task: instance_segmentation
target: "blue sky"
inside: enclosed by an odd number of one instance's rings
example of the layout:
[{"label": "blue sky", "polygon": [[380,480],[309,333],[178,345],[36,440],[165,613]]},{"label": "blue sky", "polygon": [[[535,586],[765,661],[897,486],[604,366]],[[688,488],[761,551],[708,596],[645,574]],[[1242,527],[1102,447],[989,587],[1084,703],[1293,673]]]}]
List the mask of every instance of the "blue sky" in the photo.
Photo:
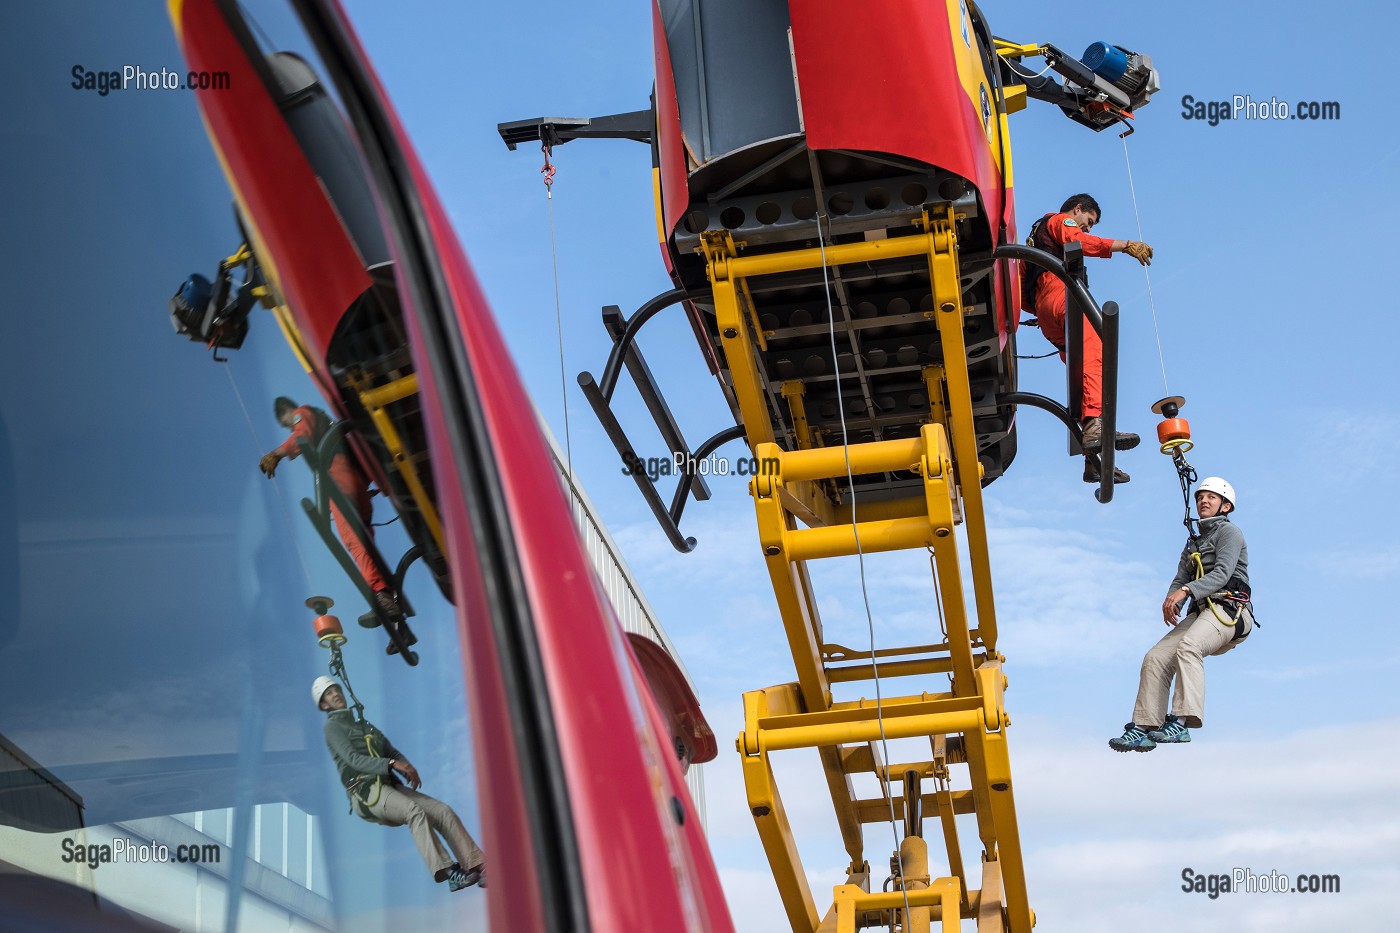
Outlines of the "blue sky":
[{"label": "blue sky", "polygon": [[[1243,648],[1208,664],[1208,724],[1192,746],[1121,758],[1103,746],[1129,716],[1141,653],[1159,636],[1158,608],[1182,541],[1179,492],[1169,462],[1146,445],[1124,459],[1134,478],[1109,507],[1096,505],[1048,416],[1025,412],[1016,464],[988,493],[1018,797],[1038,930],[1279,929],[1377,929],[1378,905],[1392,903],[1400,838],[1389,749],[1399,730],[1388,673],[1400,655],[1385,598],[1400,569],[1394,526],[1397,437],[1388,261],[1400,144],[1387,119],[1385,56],[1364,52],[1364,37],[1388,32],[1394,17],[1377,7],[1257,3],[1083,8],[1017,2],[986,9],[998,36],[1050,42],[1075,53],[1100,38],[1153,55],[1164,83],[1129,142],[1145,240],[1156,248],[1152,282],[1170,392],[1184,395],[1198,445],[1192,462],[1235,483],[1263,627]],[[546,204],[536,151],[507,152],[494,131],[496,122],[544,115],[587,116],[645,107],[652,79],[649,8],[641,2],[403,9],[352,1],[347,8],[458,229],[528,384],[557,435],[565,436]],[[739,480],[715,483],[715,500],[691,506],[686,520],[700,547],[688,557],[670,551],[575,387],[575,372],[601,369],[608,348],[597,309],[613,302],[628,311],[669,285],[657,251],[647,149],[621,140],[561,146],[554,202],[573,462],[685,657],[723,751],[707,772],[711,834],[740,929],[776,929],[779,915],[727,739],[740,728],[740,692],[793,678],[753,531],[752,508]],[[1138,239],[1122,146],[1114,133],[1093,134],[1037,104],[1011,119],[1020,229],[1074,191],[1091,190],[1105,207],[1098,234]],[[1121,256],[1092,266],[1095,294],[1123,306],[1122,421],[1147,436],[1154,426],[1149,404],[1164,394],[1142,271]],[[641,342],[689,437],[699,439],[726,425],[729,415],[685,324],[662,315]],[[880,643],[897,643],[931,626],[927,562],[905,555],[874,563],[870,597]],[[1341,873],[1342,895],[1207,898],[1180,892],[1180,871],[1181,869]],[[842,867],[827,801],[800,790],[816,763],[778,763],[818,900]],[[1227,101],[1235,93],[1263,99],[1340,101],[1341,121],[1205,124],[1182,119],[1181,96]],[[820,567],[816,582],[830,639],[864,643],[864,615],[853,566]],[[1050,359],[1025,363],[1022,387],[1060,396],[1063,368]],[[618,391],[636,438],[650,425],[634,393]],[[884,860],[885,830],[866,832],[870,861]],[[1022,354],[1048,350],[1036,331],[1022,331]]]},{"label": "blue sky", "polygon": [[[1393,745],[1400,732],[1390,672],[1400,655],[1387,598],[1400,570],[1393,495],[1398,450],[1389,261],[1400,152],[1383,94],[1394,68],[1361,43],[1394,25],[1388,13],[1257,3],[1068,11],[1019,1],[987,9],[997,34],[1078,51],[1100,38],[1153,54],[1165,82],[1130,143],[1170,391],[1187,396],[1199,468],[1236,484],[1263,628],[1236,652],[1208,664],[1208,720],[1193,746],[1115,757],[1103,745],[1129,715],[1140,655],[1161,632],[1157,611],[1181,543],[1180,502],[1170,463],[1145,446],[1124,459],[1135,480],[1106,508],[1095,503],[1052,420],[1033,410],[1020,420],[1018,460],[987,492],[1022,835],[1039,931],[1373,929],[1394,903],[1400,836]],[[314,391],[265,317],[230,366],[252,418],[252,436],[225,373],[169,331],[163,301],[189,271],[208,272],[235,244],[227,191],[188,95],[96,97],[68,89],[68,67],[179,62],[162,4],[84,14],[85,29],[42,29],[38,7],[18,7],[0,37],[0,74],[16,118],[0,128],[0,198],[9,210],[0,257],[8,290],[0,344],[22,348],[0,372],[0,467],[12,494],[0,502],[0,581],[12,600],[0,619],[0,731],[52,767],[250,748],[305,753],[309,769],[270,789],[324,813],[330,851],[375,855],[336,878],[341,906],[374,928],[378,910],[445,910],[407,842],[344,815],[304,685],[324,666],[299,600],[320,590],[353,608],[353,594],[296,510],[310,483],[295,463],[269,485],[253,465],[282,436],[269,415],[274,395],[311,399]],[[354,0],[346,6],[456,225],[525,379],[695,677],[722,752],[708,770],[710,834],[739,929],[762,932],[783,927],[728,741],[740,729],[741,692],[793,679],[742,482],[713,481],[714,500],[688,507],[697,552],[679,556],[664,540],[574,385],[578,370],[600,371],[609,346],[597,315],[605,303],[631,310],[668,285],[656,242],[647,147],[623,141],[575,142],[558,149],[554,205],[568,408],[564,418],[547,211],[536,151],[507,152],[495,123],[540,115],[585,116],[644,108],[653,79],[647,3],[389,6]],[[460,695],[447,608],[421,573],[412,584],[425,662],[417,671],[381,662],[380,644],[351,632],[355,684],[376,719],[475,828],[463,719],[443,724],[439,705]],[[1011,119],[1021,229],[1073,191],[1093,191],[1105,208],[1100,234],[1137,238],[1121,143],[1037,105]],[[1123,419],[1149,435],[1148,404],[1164,394],[1142,270],[1122,257],[1093,265],[1094,291],[1124,308]],[[689,438],[708,437],[731,417],[685,323],[669,311],[649,325],[641,343]],[[935,624],[926,559],[911,554],[871,557],[869,598],[880,645],[924,641]],[[813,755],[780,757],[779,777],[819,902],[841,876],[842,856]],[[1228,870],[1339,873],[1341,895],[1204,898],[1179,891],[1181,869]],[[1181,119],[1179,98],[1228,99],[1339,100],[1341,121],[1201,124]],[[849,560],[813,569],[828,639],[859,647],[867,636],[855,565]],[[1024,388],[1060,395],[1063,368],[1048,359],[1024,364]],[[640,445],[651,435],[636,393],[625,382],[617,402]],[[878,865],[890,846],[887,828],[870,827],[866,853]],[[228,805],[228,787],[216,785],[202,805]],[[1029,330],[1020,352],[1049,349]]]}]

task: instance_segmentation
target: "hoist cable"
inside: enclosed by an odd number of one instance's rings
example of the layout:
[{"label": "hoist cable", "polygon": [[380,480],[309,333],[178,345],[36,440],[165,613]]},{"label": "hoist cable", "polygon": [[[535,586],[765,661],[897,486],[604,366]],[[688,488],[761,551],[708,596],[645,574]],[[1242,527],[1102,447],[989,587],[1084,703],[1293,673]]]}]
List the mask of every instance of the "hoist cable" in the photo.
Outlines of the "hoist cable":
[{"label": "hoist cable", "polygon": [[[857,500],[850,457],[848,429],[844,405],[836,337],[835,309],[832,299],[825,248],[825,236],[822,228],[823,214],[817,214],[817,230],[822,262],[823,290],[827,304],[830,344],[832,353],[835,388],[851,510],[850,518],[858,561],[860,585],[868,629],[873,680],[877,703],[876,709],[881,747],[886,773],[880,782],[889,813],[889,821],[897,853],[901,848],[892,796],[889,789],[890,779],[889,769],[891,763],[883,716],[883,702],[875,641],[873,618],[867,585],[863,551],[857,521]],[[901,889],[904,899],[906,924],[912,913],[903,876],[903,867],[901,862]],[[909,814],[906,813],[906,829]]]},{"label": "hoist cable", "polygon": [[542,142],[542,151],[544,155],[544,164],[540,170],[542,174],[547,197],[551,255],[556,316],[556,332],[558,345],[561,394],[563,409],[567,477],[569,487],[573,488],[572,458],[564,340],[557,255],[555,223],[552,200],[552,188],[556,167],[550,162],[551,146]]},{"label": "hoist cable", "polygon": [[[1143,268],[1153,323],[1154,333],[1165,393],[1170,396],[1158,321],[1151,284],[1149,267],[1144,264]],[[1139,242],[1144,240],[1142,226],[1126,137],[1122,138],[1128,177],[1139,237]]]}]

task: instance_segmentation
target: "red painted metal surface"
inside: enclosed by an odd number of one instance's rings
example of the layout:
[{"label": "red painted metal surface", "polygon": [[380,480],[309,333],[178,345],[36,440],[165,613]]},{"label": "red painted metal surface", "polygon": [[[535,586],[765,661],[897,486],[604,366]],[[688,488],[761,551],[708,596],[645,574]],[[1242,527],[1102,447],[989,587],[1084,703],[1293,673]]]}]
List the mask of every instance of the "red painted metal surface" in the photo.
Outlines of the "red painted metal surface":
[{"label": "red painted metal surface", "polygon": [[310,361],[324,388],[333,384],[324,370],[326,353],[334,329],[352,302],[370,286],[370,279],[357,252],[282,115],[215,5],[205,0],[186,0],[181,7],[181,40],[190,68],[229,72],[229,88],[196,92],[209,132],[219,150],[242,207],[260,260],[272,269],[304,340]]},{"label": "red painted metal surface", "polygon": [[[316,382],[338,420],[349,417],[325,360],[332,334],[351,304],[371,286],[371,279],[356,248],[275,101],[270,96],[217,7],[207,0],[185,0],[180,9],[180,40],[191,69],[230,73],[228,89],[195,91],[212,140],[225,165],[258,259],[275,281],[291,313]],[[377,457],[371,454],[361,438],[352,433],[347,439],[359,466],[378,488],[392,495],[392,488]]]},{"label": "red painted metal surface", "polygon": [[[659,4],[652,2],[653,42],[655,65],[655,101],[664,226],[667,236],[674,230],[688,208],[690,198],[687,182],[686,160],[673,69]],[[672,271],[671,257],[668,249],[663,245],[662,251],[668,271]]]},{"label": "red painted metal surface", "polygon": [[[424,208],[426,224],[481,404],[514,537],[512,542],[526,588],[561,753],[592,928],[597,931],[725,931],[733,929],[718,878],[660,712],[582,548],[549,451],[532,417],[531,404],[449,222],[368,64],[363,67],[386,110]],[[260,258],[272,268],[314,351],[318,379],[329,387],[323,356],[334,324],[369,282],[290,132],[211,0],[185,0],[180,16],[182,38],[190,68],[228,71],[236,92],[200,93],[200,105],[254,228]],[[550,898],[550,879],[536,877],[517,742],[508,713],[509,691],[520,688],[502,675],[489,595],[500,590],[481,575],[471,514],[444,439],[452,412],[445,411],[431,372],[420,370],[420,383],[454,586],[480,792],[483,844],[493,868],[488,897],[492,929],[544,930],[542,904]],[[414,359],[427,358],[407,295],[401,291]],[[690,818],[677,821],[674,797]]]},{"label": "red painted metal surface", "polygon": [[[913,158],[954,172],[974,183],[992,213],[1001,180],[980,115],[960,82],[954,59],[953,35],[944,3],[911,3],[906,0],[863,0],[857,16],[845,0],[806,0],[790,4],[794,48],[800,85],[805,129],[811,148],[873,151]],[[995,221],[986,219],[995,237]]]},{"label": "red painted metal surface", "polygon": [[[588,893],[590,915],[598,931],[731,930],[713,861],[698,835],[674,824],[670,796],[678,796],[694,811],[658,713],[584,553],[547,447],[528,411],[533,411],[486,303],[420,165],[412,159],[413,176],[428,205],[428,222],[456,308],[458,325],[481,398],[512,523],[548,681]],[[456,544],[468,519],[466,502],[444,500],[444,513],[451,531],[454,567],[458,562]],[[479,633],[490,626],[485,616],[459,612],[463,643],[475,647]],[[496,750],[478,745],[478,764],[489,776]],[[449,476],[453,464],[437,460],[442,444],[433,444],[436,475]],[[491,664],[472,650],[469,677],[476,677],[481,663]],[[521,929],[514,916],[501,913],[502,928]],[[518,840],[493,839],[488,833],[487,845],[518,844]]]}]

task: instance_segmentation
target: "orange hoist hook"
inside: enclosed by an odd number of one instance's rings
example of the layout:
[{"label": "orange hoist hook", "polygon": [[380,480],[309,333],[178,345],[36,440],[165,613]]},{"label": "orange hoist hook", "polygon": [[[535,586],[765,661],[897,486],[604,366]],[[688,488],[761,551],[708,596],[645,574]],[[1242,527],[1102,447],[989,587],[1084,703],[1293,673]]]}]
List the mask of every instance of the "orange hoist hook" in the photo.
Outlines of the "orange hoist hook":
[{"label": "orange hoist hook", "polygon": [[543,182],[547,190],[547,194],[552,195],[552,186],[556,170],[556,166],[551,163],[550,158],[552,147],[547,143],[542,143],[541,149],[544,155],[544,163],[540,171],[544,175]]},{"label": "orange hoist hook", "polygon": [[1193,543],[1197,536],[1194,520],[1190,516],[1191,490],[1198,477],[1196,471],[1186,459],[1184,455],[1194,447],[1188,422],[1179,416],[1179,410],[1186,403],[1183,396],[1171,396],[1160,400],[1152,405],[1152,411],[1163,418],[1156,427],[1161,453],[1171,456],[1180,482],[1185,512],[1183,522]]}]

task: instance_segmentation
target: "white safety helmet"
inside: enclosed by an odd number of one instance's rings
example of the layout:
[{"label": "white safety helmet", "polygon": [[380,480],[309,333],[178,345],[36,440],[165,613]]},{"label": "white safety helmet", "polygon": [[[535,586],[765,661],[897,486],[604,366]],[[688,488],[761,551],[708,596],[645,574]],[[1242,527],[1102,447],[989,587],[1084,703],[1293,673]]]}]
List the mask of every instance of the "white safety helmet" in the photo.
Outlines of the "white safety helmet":
[{"label": "white safety helmet", "polygon": [[316,678],[312,685],[313,701],[319,708],[321,700],[325,692],[332,687],[340,687],[336,680],[323,675]]},{"label": "white safety helmet", "polygon": [[1238,507],[1234,489],[1230,483],[1220,477],[1212,476],[1201,481],[1196,492],[1213,492],[1232,505],[1232,510]]}]

